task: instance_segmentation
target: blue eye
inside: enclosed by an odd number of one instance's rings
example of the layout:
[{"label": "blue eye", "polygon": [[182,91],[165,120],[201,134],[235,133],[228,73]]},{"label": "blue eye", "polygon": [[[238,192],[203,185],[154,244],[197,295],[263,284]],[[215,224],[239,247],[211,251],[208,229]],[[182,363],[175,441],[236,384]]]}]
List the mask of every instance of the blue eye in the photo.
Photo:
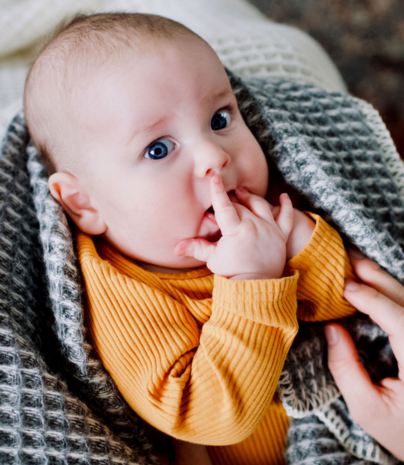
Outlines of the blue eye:
[{"label": "blue eye", "polygon": [[174,144],[168,139],[162,139],[156,142],[155,142],[148,147],[145,154],[145,159],[160,159],[166,157],[174,148]]},{"label": "blue eye", "polygon": [[211,128],[214,130],[219,130],[224,128],[231,123],[231,118],[229,112],[225,111],[220,111],[214,115],[211,121]]}]

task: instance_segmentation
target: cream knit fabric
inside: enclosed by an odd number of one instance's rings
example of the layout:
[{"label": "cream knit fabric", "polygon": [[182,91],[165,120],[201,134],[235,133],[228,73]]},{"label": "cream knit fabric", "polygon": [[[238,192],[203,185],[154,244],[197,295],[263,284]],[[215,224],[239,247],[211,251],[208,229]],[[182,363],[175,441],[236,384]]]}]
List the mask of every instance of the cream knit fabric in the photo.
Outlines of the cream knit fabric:
[{"label": "cream knit fabric", "polygon": [[[314,85],[329,91],[346,92],[345,84],[336,68],[319,44],[305,33],[294,28],[272,22],[245,0],[34,0],[2,0],[0,20],[0,139],[8,124],[21,107],[24,82],[29,66],[36,54],[38,47],[63,19],[79,12],[90,13],[112,11],[143,12],[162,15],[181,22],[196,32],[209,42],[218,54],[224,65],[241,77],[262,77],[273,80],[285,79]],[[369,104],[359,103],[367,117],[367,122],[377,136],[381,151],[400,189],[404,192],[404,171],[403,164],[379,115]]]},{"label": "cream knit fabric", "polygon": [[26,73],[39,45],[61,20],[79,12],[89,13],[111,11],[143,12],[162,15],[183,23],[207,40],[217,52],[224,65],[242,77],[264,77],[275,80],[283,78],[315,85],[330,91],[347,91],[337,70],[321,47],[306,34],[294,28],[271,22],[254,7],[244,0],[34,0],[3,0],[1,5],[0,26],[0,134],[3,135],[6,126],[21,106],[21,100]]}]

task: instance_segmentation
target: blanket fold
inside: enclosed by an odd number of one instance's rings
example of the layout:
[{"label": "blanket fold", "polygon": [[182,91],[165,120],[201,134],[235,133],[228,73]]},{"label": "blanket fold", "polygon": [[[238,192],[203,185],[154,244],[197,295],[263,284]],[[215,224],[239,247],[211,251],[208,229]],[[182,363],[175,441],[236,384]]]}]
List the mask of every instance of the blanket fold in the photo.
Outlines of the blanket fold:
[{"label": "blanket fold", "polygon": [[[129,409],[97,357],[87,337],[83,317],[82,285],[69,223],[63,211],[50,195],[45,170],[32,143],[21,111],[11,123],[2,146],[0,162],[0,371],[0,464],[151,464],[158,463],[145,436],[142,421]],[[404,281],[404,200],[397,180],[404,172],[397,155],[393,172],[375,128],[359,101],[350,97],[291,82],[270,82],[258,79],[243,81],[229,72],[229,76],[243,116],[268,157],[289,184],[305,199],[312,209],[326,218],[343,236],[400,280]],[[353,422],[327,368],[324,337],[321,324],[304,324],[288,356],[277,390],[292,421],[286,454],[287,463],[296,464],[308,461],[318,464],[399,463]],[[366,367],[377,366],[374,376],[394,375],[397,368],[386,335],[368,319],[359,317],[347,322],[358,345],[368,356]]]}]

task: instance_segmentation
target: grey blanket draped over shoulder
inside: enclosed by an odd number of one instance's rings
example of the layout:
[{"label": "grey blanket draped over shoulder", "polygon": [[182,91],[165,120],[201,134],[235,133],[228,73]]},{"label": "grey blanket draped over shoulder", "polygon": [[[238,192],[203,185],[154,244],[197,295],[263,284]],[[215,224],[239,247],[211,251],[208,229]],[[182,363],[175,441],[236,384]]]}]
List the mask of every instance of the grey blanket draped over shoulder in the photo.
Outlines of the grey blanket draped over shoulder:
[{"label": "grey blanket draped over shoulder", "polygon": [[[22,112],[10,124],[1,148],[0,169],[0,463],[6,465],[158,464],[144,433],[144,425],[122,399],[113,382],[99,361],[88,339],[83,319],[82,284],[69,223],[63,211],[50,195],[45,170],[30,139]],[[353,243],[398,279],[404,281],[404,197],[381,152],[381,147],[366,119],[360,102],[348,96],[324,91],[311,86],[287,82],[269,82],[257,79],[244,82],[228,73],[243,116],[271,163],[275,164],[286,182],[302,196],[312,210],[318,212],[339,231],[348,243]],[[362,430],[351,418],[326,366],[326,347],[321,324],[303,324],[287,358],[277,390],[291,419],[286,456],[288,464],[392,464],[400,463]],[[396,374],[397,367],[385,334],[367,318],[355,317],[346,322],[360,349],[366,355],[365,364],[375,379]]]}]

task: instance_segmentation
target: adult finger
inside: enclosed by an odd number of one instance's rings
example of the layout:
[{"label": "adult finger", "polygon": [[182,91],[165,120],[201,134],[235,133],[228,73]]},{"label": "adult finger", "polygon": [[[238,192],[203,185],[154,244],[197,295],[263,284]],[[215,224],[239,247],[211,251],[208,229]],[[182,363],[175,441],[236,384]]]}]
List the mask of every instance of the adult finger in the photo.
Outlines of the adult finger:
[{"label": "adult finger", "polygon": [[349,254],[353,268],[356,274],[360,279],[362,281],[374,288],[399,305],[404,306],[404,287],[394,278],[381,268],[378,264],[371,260],[361,253],[358,249],[351,247]]},{"label": "adult finger", "polygon": [[276,220],[277,224],[284,234],[288,237],[292,229],[293,225],[293,220],[294,214],[293,205],[288,194],[284,193],[280,196],[280,210]]},{"label": "adult finger", "polygon": [[237,197],[241,204],[250,210],[253,214],[262,219],[268,222],[274,222],[273,218],[272,211],[270,204],[263,198],[256,195],[250,193],[246,188],[242,187],[238,187],[235,192]]},{"label": "adult finger", "polygon": [[174,248],[174,253],[178,256],[183,256],[192,257],[204,262],[208,262],[209,259],[216,250],[216,244],[201,238],[191,238],[180,241]]},{"label": "adult finger", "polygon": [[352,340],[348,333],[340,325],[334,324],[329,324],[325,326],[325,333],[328,344],[328,365],[338,387],[346,400],[349,409],[356,420],[362,414],[364,409],[368,413],[369,406],[376,405],[379,401],[379,394],[378,390],[373,384],[368,373],[360,361],[356,349]]},{"label": "adult finger", "polygon": [[240,224],[241,220],[234,206],[225,190],[221,177],[217,175],[212,177],[210,185],[213,209],[214,209],[216,221],[221,231],[222,235],[231,235],[235,233],[237,228]]},{"label": "adult finger", "polygon": [[[393,301],[375,289],[369,286],[351,281],[347,281],[345,285],[344,297],[355,307],[360,311],[370,316],[389,336],[393,351],[400,366],[404,367],[404,308]],[[404,375],[400,369],[401,377]]]}]

